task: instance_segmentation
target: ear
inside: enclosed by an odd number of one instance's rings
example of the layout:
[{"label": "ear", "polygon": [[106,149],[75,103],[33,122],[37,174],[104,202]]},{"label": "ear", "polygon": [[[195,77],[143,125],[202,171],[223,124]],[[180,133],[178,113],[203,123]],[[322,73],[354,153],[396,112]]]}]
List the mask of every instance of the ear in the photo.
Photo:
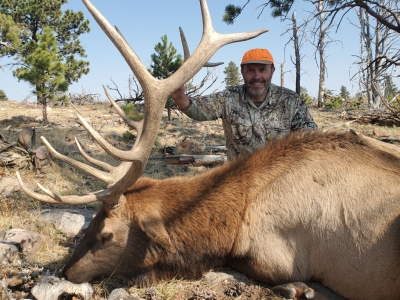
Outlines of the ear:
[{"label": "ear", "polygon": [[140,227],[152,241],[158,244],[170,252],[175,253],[176,249],[171,242],[170,237],[165,229],[164,222],[158,210],[153,209],[145,213],[138,216],[138,222]]}]

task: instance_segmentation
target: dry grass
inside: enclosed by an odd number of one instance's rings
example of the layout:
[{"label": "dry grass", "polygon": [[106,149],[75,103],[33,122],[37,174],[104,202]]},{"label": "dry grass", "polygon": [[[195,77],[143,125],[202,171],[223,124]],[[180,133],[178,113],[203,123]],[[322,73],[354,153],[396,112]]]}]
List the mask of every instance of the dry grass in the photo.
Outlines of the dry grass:
[{"label": "dry grass", "polygon": [[[44,127],[40,125],[41,109],[34,104],[25,104],[9,102],[0,110],[0,132],[11,142],[16,141],[17,135],[23,126],[37,126],[38,135],[42,135],[61,153],[78,160],[84,161],[72,143],[72,137],[77,136],[87,150],[91,150],[95,158],[117,166],[118,162],[107,154],[93,142],[91,137],[80,127],[75,127],[77,110],[71,107],[63,108],[53,108],[49,113],[50,126]],[[43,241],[41,249],[31,261],[24,261],[24,267],[39,273],[48,270],[56,275],[60,276],[60,271],[71,253],[73,246],[77,241],[66,237],[52,226],[42,221],[38,210],[49,206],[34,201],[21,192],[14,192],[14,198],[3,198],[0,194],[0,230],[5,231],[12,228],[22,228],[35,231],[42,235]],[[72,168],[65,164],[58,161],[53,161],[52,165],[45,166],[41,174],[35,174],[29,171],[22,171],[23,178],[32,188],[37,189],[33,182],[38,182],[54,192],[61,194],[82,194],[104,188],[104,184],[96,179]],[[166,146],[175,146],[177,142],[187,137],[199,141],[203,139],[207,145],[220,145],[224,144],[222,128],[219,121],[206,122],[211,127],[207,135],[195,121],[175,115],[172,128],[166,128],[166,119],[162,122],[156,143],[157,147],[153,149],[154,154],[159,152],[159,148]],[[107,103],[100,103],[90,106],[81,106],[77,107],[81,115],[90,119],[93,126],[118,148],[125,149],[130,146],[131,141],[123,141],[122,134],[130,129],[123,126],[107,126],[103,124],[104,116],[110,115],[110,119],[115,118],[114,112]],[[358,132],[371,136],[375,125],[364,125],[353,122],[347,122],[340,118],[341,112],[326,112],[313,109],[312,114],[320,128],[338,128],[352,129]],[[169,165],[149,162],[144,175],[162,179],[168,177],[195,173],[199,170],[183,165]],[[160,299],[185,299],[181,290],[183,282],[172,281],[156,286]],[[105,299],[114,288],[127,286],[127,282],[111,279],[94,284],[95,292],[93,299]],[[10,266],[0,272],[0,278],[12,276],[21,271],[21,266]],[[379,127],[393,138],[400,138],[400,130],[395,127]],[[0,175],[4,177],[15,177],[14,170],[1,168]],[[134,295],[145,297],[147,290],[132,288],[128,290]],[[25,283],[27,292],[34,280]],[[85,206],[96,210],[98,203]],[[0,299],[6,299],[4,294],[0,290]]]}]

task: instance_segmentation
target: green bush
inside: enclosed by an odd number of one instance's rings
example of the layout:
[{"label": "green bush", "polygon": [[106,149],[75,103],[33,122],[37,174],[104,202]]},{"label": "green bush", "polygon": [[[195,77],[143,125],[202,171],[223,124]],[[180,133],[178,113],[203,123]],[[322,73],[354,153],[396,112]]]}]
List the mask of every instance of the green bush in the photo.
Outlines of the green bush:
[{"label": "green bush", "polygon": [[124,132],[122,136],[125,141],[131,141],[136,139],[136,136],[131,133],[132,132],[127,131],[125,132]]},{"label": "green bush", "polygon": [[344,103],[343,99],[339,96],[333,96],[331,97],[325,101],[324,106],[329,109],[335,109],[341,107]]},{"label": "green bush", "polygon": [[128,117],[134,121],[140,121],[142,118],[143,120],[143,113],[138,112],[136,108],[132,103],[128,103],[128,104],[122,107],[122,108],[124,112]]},{"label": "green bush", "polygon": [[67,94],[63,93],[56,93],[51,101],[52,104],[58,106],[69,106],[71,102],[71,100],[69,96]]},{"label": "green bush", "polygon": [[301,94],[300,96],[303,100],[307,106],[311,106],[313,104],[313,100],[307,93],[305,94]]},{"label": "green bush", "polygon": [[301,87],[300,92],[300,96],[303,100],[307,106],[311,106],[313,104],[313,100],[311,96],[308,93],[307,89],[303,87]]},{"label": "green bush", "polygon": [[396,109],[400,109],[400,96],[397,96],[391,103],[391,105],[395,107]]},{"label": "green bush", "polygon": [[0,90],[0,101],[8,101],[8,98],[3,90]]},{"label": "green bush", "polygon": [[350,101],[349,102],[349,107],[353,108],[357,108],[358,109],[366,107],[366,106],[365,102],[363,98],[356,98]]}]

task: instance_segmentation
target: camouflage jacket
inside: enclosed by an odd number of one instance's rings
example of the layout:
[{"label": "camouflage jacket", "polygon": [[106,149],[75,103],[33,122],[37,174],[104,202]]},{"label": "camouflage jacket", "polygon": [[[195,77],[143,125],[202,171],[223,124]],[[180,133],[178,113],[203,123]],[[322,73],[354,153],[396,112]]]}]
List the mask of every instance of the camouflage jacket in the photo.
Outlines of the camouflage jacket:
[{"label": "camouflage jacket", "polygon": [[233,87],[210,95],[197,98],[190,98],[191,103],[187,109],[182,111],[191,118],[200,121],[222,119],[228,153],[228,159],[246,153],[250,152],[257,148],[262,147],[270,140],[295,130],[300,129],[316,129],[317,127],[305,103],[294,91],[272,84],[271,85],[266,99],[258,108],[253,102],[248,95],[244,85]]}]

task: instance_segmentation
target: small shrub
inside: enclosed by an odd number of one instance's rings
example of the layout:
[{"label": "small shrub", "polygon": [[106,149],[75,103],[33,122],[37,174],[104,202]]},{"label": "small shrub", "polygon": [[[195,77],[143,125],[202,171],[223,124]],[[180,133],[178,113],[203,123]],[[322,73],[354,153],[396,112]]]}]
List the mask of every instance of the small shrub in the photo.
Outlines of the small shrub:
[{"label": "small shrub", "polygon": [[355,99],[348,102],[348,106],[352,108],[356,108],[358,109],[366,107],[365,102],[363,98],[355,98]]},{"label": "small shrub", "polygon": [[135,140],[136,136],[131,133],[132,132],[127,131],[125,132],[124,132],[122,136],[125,141],[130,141]]},{"label": "small shrub", "polygon": [[8,98],[3,90],[0,90],[0,101],[8,101]]},{"label": "small shrub", "polygon": [[303,87],[301,87],[300,90],[300,96],[303,100],[307,106],[311,106],[313,102],[313,99],[312,98],[308,93],[307,89]]},{"label": "small shrub", "polygon": [[71,102],[71,100],[69,96],[67,94],[63,93],[57,93],[56,95],[55,93],[54,99],[51,100],[51,104],[54,106],[69,106]]},{"label": "small shrub", "polygon": [[143,113],[138,112],[136,108],[132,103],[128,103],[128,104],[122,107],[122,108],[124,112],[128,117],[134,121],[140,121],[142,118],[143,120]]},{"label": "small shrub", "polygon": [[313,103],[313,99],[307,94],[301,94],[300,96],[303,100],[307,106],[311,106]]},{"label": "small shrub", "polygon": [[334,109],[338,108],[342,106],[344,102],[342,98],[339,96],[333,96],[326,100],[324,106],[329,109]]},{"label": "small shrub", "polygon": [[400,109],[400,96],[397,96],[391,103],[396,109]]}]

